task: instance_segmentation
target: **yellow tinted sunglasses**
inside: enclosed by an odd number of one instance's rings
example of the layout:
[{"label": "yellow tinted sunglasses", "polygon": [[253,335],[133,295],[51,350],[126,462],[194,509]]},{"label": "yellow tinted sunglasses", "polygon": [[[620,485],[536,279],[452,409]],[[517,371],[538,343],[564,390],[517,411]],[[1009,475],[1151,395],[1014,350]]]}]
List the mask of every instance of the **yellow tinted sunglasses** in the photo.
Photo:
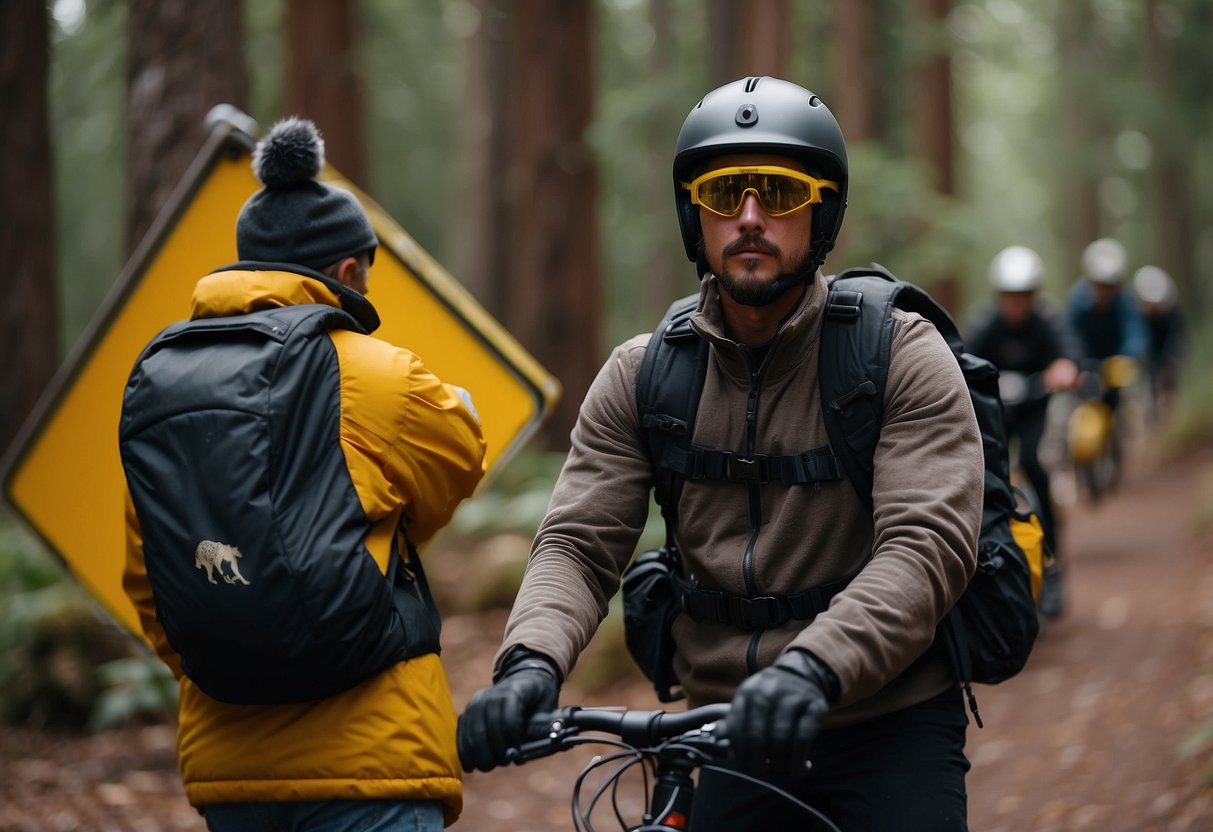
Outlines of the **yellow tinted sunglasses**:
[{"label": "yellow tinted sunglasses", "polygon": [[821,188],[839,191],[841,186],[835,181],[819,179],[799,171],[778,166],[762,165],[726,167],[709,171],[681,186],[690,190],[692,203],[700,205],[719,216],[730,217],[739,213],[746,193],[753,192],[765,213],[771,216],[780,216],[800,209],[807,205],[821,203]]}]

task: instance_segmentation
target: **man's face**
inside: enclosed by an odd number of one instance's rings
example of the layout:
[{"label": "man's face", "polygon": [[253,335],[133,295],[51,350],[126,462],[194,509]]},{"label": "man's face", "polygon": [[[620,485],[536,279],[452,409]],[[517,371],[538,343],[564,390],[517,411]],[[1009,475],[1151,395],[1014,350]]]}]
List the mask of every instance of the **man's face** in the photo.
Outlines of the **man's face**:
[{"label": "man's face", "polygon": [[1093,282],[1092,283],[1096,307],[1102,310],[1106,309],[1114,303],[1120,290],[1119,285]]},{"label": "man's face", "polygon": [[999,304],[1001,317],[1011,326],[1015,327],[1023,325],[1028,319],[1033,309],[1034,299],[1034,292],[999,292]]},{"label": "man's face", "polygon": [[[706,262],[727,293],[737,302],[753,304],[765,297],[765,287],[782,275],[800,273],[808,263],[812,225],[812,204],[780,216],[771,216],[764,210],[754,192],[747,192],[737,213],[726,218],[701,206],[699,212]],[[774,165],[804,172],[804,166],[792,158],[766,154],[740,154],[714,158],[702,172],[731,166]]]}]

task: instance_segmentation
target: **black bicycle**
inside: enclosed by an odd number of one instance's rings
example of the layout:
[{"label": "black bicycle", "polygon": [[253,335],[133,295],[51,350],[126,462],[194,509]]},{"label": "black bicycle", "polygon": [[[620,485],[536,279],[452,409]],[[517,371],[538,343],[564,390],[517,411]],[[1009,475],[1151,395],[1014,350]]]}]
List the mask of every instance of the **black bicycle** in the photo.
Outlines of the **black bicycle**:
[{"label": "black bicycle", "polygon": [[[522,764],[582,745],[594,743],[615,747],[616,752],[597,756],[586,765],[575,782],[570,806],[574,831],[594,832],[591,818],[600,801],[608,794],[619,829],[631,832],[686,832],[690,824],[695,787],[694,770],[711,770],[757,784],[798,806],[813,823],[809,829],[829,832],[841,831],[819,811],[778,787],[717,764],[727,753],[728,741],[723,728],[730,705],[717,703],[682,712],[570,706],[533,717],[525,743],[509,752],[511,763]],[[619,794],[620,784],[625,772],[640,768],[647,809],[638,825],[630,825],[624,817]],[[585,800],[582,795],[595,772],[605,775]],[[601,735],[585,735],[588,730]]]}]

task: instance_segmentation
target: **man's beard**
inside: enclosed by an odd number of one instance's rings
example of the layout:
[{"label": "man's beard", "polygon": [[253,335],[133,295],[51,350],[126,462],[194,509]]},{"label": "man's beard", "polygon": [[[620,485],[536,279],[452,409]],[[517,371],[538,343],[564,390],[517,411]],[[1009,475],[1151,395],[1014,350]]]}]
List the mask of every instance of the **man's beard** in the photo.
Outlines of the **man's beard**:
[{"label": "man's beard", "polygon": [[729,257],[747,251],[758,251],[771,256],[782,264],[784,255],[778,246],[760,235],[746,235],[733,241],[724,248],[721,255],[721,267],[716,275],[725,292],[736,302],[743,305],[758,307],[770,305],[780,298],[784,292],[802,282],[811,266],[811,255],[807,254],[793,270],[779,273],[773,280],[763,281],[753,276],[753,268],[744,268],[744,275],[735,274],[727,265]]}]

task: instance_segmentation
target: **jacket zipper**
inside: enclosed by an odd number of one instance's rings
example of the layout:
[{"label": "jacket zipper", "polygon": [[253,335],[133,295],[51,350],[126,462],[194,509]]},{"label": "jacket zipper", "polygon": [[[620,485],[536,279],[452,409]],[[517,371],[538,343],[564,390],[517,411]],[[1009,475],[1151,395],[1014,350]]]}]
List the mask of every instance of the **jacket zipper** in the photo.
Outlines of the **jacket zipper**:
[{"label": "jacket zipper", "polygon": [[[751,522],[751,531],[743,558],[743,581],[748,595],[753,596],[759,595],[754,576],[754,550],[762,522],[761,487],[759,483],[749,482],[747,486],[748,505]],[[746,452],[750,455],[755,453],[756,445],[758,401],[763,373],[778,343],[778,335],[771,345],[757,370],[751,370],[746,410]],[[758,630],[751,637],[746,653],[747,674],[752,674],[758,670],[758,654],[763,631]]]}]

